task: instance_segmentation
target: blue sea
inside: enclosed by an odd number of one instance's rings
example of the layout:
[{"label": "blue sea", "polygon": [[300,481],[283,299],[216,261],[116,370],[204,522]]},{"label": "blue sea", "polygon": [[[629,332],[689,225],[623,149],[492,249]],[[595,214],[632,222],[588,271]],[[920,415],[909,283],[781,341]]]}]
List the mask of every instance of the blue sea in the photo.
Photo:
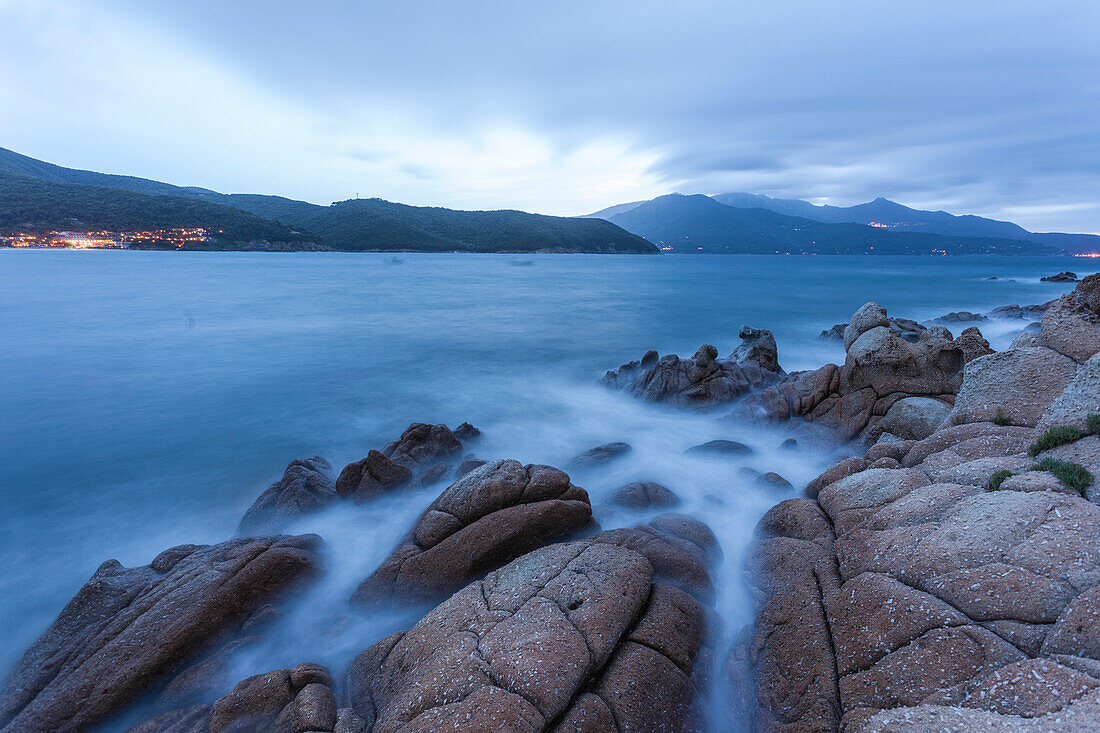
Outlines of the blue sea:
[{"label": "blue sea", "polygon": [[[463,255],[0,250],[0,564],[0,668],[7,670],[102,562],[113,557],[127,566],[145,564],[167,546],[227,540],[250,502],[296,457],[319,453],[338,469],[394,438],[410,422],[474,423],[485,436],[472,450],[480,458],[512,458],[561,466],[586,448],[612,441],[628,441],[635,450],[621,462],[573,479],[590,491],[602,526],[631,526],[649,516],[600,509],[601,498],[629,479],[656,479],[682,496],[685,512],[709,522],[723,544],[718,606],[728,636],[752,617],[740,580],[740,560],[758,517],[787,494],[756,488],[735,470],[740,465],[779,472],[799,486],[828,464],[830,456],[781,452],[779,435],[729,424],[721,413],[679,413],[609,392],[595,383],[604,372],[653,349],[690,356],[704,342],[731,353],[742,323],[773,330],[783,365],[789,372],[843,359],[842,346],[816,337],[871,299],[895,315],[924,321],[957,310],[987,311],[999,305],[1041,303],[1069,291],[1073,285],[1040,282],[1040,276],[1068,269],[1084,276],[1086,260],[1045,257],[950,257]],[[343,506],[301,521],[294,531],[317,531],[329,542],[326,581],[300,604],[299,618],[310,617],[312,608],[337,606],[384,557],[439,488],[400,494],[363,507]],[[338,674],[347,660],[403,618],[356,626],[341,636],[290,632],[239,660],[241,676],[307,660],[330,664]],[[738,462],[682,455],[685,448],[715,438],[742,439],[758,451]],[[979,323],[996,348],[1006,346],[1025,321]],[[715,730],[724,728],[716,702]]]}]

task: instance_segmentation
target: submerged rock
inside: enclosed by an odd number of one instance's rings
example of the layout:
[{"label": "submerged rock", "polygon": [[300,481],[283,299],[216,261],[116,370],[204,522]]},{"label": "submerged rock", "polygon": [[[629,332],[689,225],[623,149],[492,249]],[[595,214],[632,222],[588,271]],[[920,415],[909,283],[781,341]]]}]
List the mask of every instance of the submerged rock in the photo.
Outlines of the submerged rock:
[{"label": "submerged rock", "polygon": [[633,509],[668,508],[680,504],[680,499],[668,488],[658,483],[647,481],[627,483],[614,492],[608,501],[614,505]]},{"label": "submerged rock", "polygon": [[714,455],[752,455],[755,451],[746,444],[736,441],[724,439],[715,439],[689,448],[685,452],[691,454]]},{"label": "submerged rock", "polygon": [[1064,271],[1054,275],[1041,277],[1040,280],[1046,282],[1073,282],[1077,281],[1077,276],[1075,273],[1068,271]]},{"label": "submerged rock", "polygon": [[622,442],[613,442],[590,449],[572,459],[567,466],[571,469],[581,469],[605,464],[630,452],[632,448],[629,444]]},{"label": "submerged rock", "polygon": [[0,731],[81,731],[109,719],[149,691],[166,682],[182,666],[237,632],[252,614],[319,574],[321,540],[313,535],[294,537],[265,537],[234,540],[214,546],[185,545],[164,551],[150,565],[126,569],[114,560],[102,565],[41,637],[25,652],[6,682],[0,700]]}]

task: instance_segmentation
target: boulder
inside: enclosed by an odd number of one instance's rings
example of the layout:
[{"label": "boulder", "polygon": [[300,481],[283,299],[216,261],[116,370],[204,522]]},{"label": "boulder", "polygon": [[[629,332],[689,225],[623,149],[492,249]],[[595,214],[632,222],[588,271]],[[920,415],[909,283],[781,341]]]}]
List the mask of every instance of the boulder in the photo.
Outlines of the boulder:
[{"label": "boulder", "polygon": [[1100,353],[1091,357],[1077,369],[1074,379],[1049,406],[1038,421],[1037,426],[1040,430],[1063,425],[1074,425],[1084,432],[1087,428],[1086,421],[1089,414],[1100,414]]},{"label": "boulder", "polygon": [[238,535],[247,535],[275,531],[286,526],[292,519],[324,509],[339,498],[330,475],[331,465],[318,455],[307,458],[294,460],[287,467],[282,478],[273,484],[255,500],[242,519],[238,528]]},{"label": "boulder", "polygon": [[1084,278],[1073,291],[1054,301],[1043,315],[1041,323],[1041,334],[1047,346],[1079,362],[1085,361],[1100,350],[1100,279],[1099,274]]},{"label": "boulder", "polygon": [[0,700],[0,729],[7,731],[80,731],[106,721],[217,643],[231,637],[253,613],[319,574],[321,541],[317,536],[308,535],[297,537],[267,537],[239,539],[212,546],[185,545],[164,551],[147,566],[125,569],[115,560],[103,564],[46,631],[23,655],[5,684]]},{"label": "boulder", "polygon": [[879,397],[900,393],[907,395],[928,395],[951,394],[958,390],[963,364],[963,354],[946,329],[935,327],[923,332],[918,342],[912,343],[898,337],[882,326],[864,331],[849,347],[841,376],[841,393],[850,393],[869,388]]},{"label": "boulder", "polygon": [[548,731],[633,730],[694,731],[702,722],[695,668],[706,636],[706,611],[696,600],[682,591],[654,582],[651,562],[633,549],[587,541],[549,546],[531,553],[457,592],[408,631],[395,633],[360,654],[348,669],[346,688],[352,706],[373,731],[502,730]]},{"label": "boulder", "polygon": [[1013,425],[1034,426],[1054,400],[1060,395],[1076,374],[1076,364],[1070,358],[1047,348],[1021,347],[978,358],[966,365],[961,389],[947,422],[955,425],[1004,419]]},{"label": "boulder", "polygon": [[[455,460],[462,451],[462,443],[447,426],[442,424],[432,425],[420,423],[411,423],[399,438],[384,447],[382,453],[393,462],[406,467],[414,471],[428,468],[440,462],[449,462]],[[469,430],[463,429],[468,434]]]},{"label": "boulder", "polygon": [[887,411],[884,417],[874,425],[869,438],[877,439],[882,433],[889,433],[903,440],[922,440],[928,437],[944,423],[951,411],[951,407],[940,400],[927,397],[909,397],[897,401]]},{"label": "boulder", "polygon": [[428,507],[390,556],[358,587],[352,599],[355,604],[369,607],[393,602],[420,603],[435,601],[517,557],[587,526],[591,520],[591,508],[586,491],[571,484],[568,475],[557,469],[539,465],[524,465],[512,460],[500,460],[480,466],[453,483]]},{"label": "boulder", "polygon": [[453,433],[456,438],[464,443],[474,441],[482,435],[479,429],[467,422],[464,422],[454,429]]},{"label": "boulder", "polygon": [[890,326],[886,309],[874,302],[868,302],[859,308],[852,317],[844,333],[844,343],[845,351],[849,350],[858,338],[871,329]]},{"label": "boulder", "polygon": [[632,509],[670,508],[680,504],[680,499],[668,488],[658,483],[646,481],[628,483],[617,489],[608,500],[610,504]]},{"label": "boulder", "polygon": [[761,371],[777,373],[781,372],[778,360],[778,355],[776,342],[771,331],[743,325],[738,335],[742,342],[734,351],[731,358],[739,365],[744,366],[755,364]]},{"label": "boulder", "polygon": [[471,471],[487,463],[488,461],[477,459],[468,459],[459,464],[455,471],[454,477],[456,480],[463,477]]},{"label": "boulder", "polygon": [[568,467],[572,470],[582,469],[606,464],[630,452],[632,448],[629,444],[622,442],[612,442],[588,450],[576,456],[569,462]]}]

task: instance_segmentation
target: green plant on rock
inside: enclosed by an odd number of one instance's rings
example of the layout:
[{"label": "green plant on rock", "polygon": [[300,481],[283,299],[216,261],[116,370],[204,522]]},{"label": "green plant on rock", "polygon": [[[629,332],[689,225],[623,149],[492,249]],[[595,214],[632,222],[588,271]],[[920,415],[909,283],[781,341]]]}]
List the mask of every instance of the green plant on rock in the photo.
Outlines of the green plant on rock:
[{"label": "green plant on rock", "polygon": [[1005,470],[999,470],[991,475],[986,484],[985,488],[989,491],[995,491],[999,489],[1005,480],[1006,480],[1014,475],[1011,471]]},{"label": "green plant on rock", "polygon": [[1052,426],[1036,440],[1029,448],[1028,452],[1030,456],[1035,457],[1041,452],[1078,440],[1083,436],[1080,430],[1074,425]]},{"label": "green plant on rock", "polygon": [[1084,497],[1086,489],[1092,482],[1093,478],[1091,474],[1085,467],[1075,463],[1063,461],[1048,457],[1033,465],[1031,470],[1038,470],[1050,472],[1066,486],[1077,491]]},{"label": "green plant on rock", "polygon": [[999,426],[1006,426],[1010,424],[1010,421],[1002,408],[998,408],[994,416],[990,421]]},{"label": "green plant on rock", "polygon": [[1086,420],[1086,424],[1088,432],[1094,435],[1100,434],[1100,414],[1092,413],[1087,416]]}]

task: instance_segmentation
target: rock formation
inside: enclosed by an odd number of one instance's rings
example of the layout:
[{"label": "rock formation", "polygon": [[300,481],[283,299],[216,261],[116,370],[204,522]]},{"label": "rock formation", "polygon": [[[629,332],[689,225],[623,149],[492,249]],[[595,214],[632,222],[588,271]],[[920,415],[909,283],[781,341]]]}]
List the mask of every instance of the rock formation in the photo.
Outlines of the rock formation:
[{"label": "rock formation", "polygon": [[294,460],[290,463],[281,479],[273,484],[257,498],[242,519],[238,528],[238,535],[246,535],[277,531],[298,516],[315,512],[328,506],[339,498],[330,475],[331,465],[318,455],[307,458]]}]

